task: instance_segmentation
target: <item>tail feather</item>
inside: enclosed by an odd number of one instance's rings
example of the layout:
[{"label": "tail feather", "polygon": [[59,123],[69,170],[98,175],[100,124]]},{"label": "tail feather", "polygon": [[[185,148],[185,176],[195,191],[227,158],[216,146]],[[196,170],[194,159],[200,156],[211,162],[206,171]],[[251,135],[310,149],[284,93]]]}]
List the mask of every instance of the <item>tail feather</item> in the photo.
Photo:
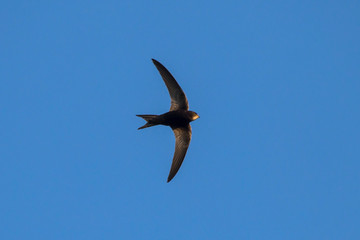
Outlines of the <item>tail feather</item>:
[{"label": "tail feather", "polygon": [[156,125],[158,124],[151,122],[151,120],[155,118],[158,115],[135,115],[142,118],[147,121],[147,123],[141,127],[138,128],[138,130],[142,129]]},{"label": "tail feather", "polygon": [[147,121],[148,121],[158,116],[156,115],[135,115],[142,118]]}]

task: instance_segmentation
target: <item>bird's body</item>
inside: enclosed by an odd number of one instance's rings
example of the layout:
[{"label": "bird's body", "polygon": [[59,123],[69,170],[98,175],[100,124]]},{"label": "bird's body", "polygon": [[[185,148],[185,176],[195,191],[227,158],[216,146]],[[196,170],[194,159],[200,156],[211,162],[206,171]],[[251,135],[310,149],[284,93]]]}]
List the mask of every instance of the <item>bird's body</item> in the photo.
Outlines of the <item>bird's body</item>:
[{"label": "bird's body", "polygon": [[168,183],[175,176],[181,165],[183,161],[190,143],[192,133],[191,129],[190,122],[195,120],[200,117],[194,112],[188,110],[189,108],[187,99],[183,91],[175,79],[165,67],[160,63],[156,60],[152,59],[154,63],[161,75],[168,89],[171,99],[171,104],[170,111],[166,113],[159,115],[136,115],[147,121],[147,123],[138,129],[143,129],[149,127],[157,125],[161,125],[170,126],[174,133],[176,141],[175,146],[175,151],[172,164],[168,178]]},{"label": "bird's body", "polygon": [[[170,111],[160,115],[138,115],[136,116],[143,117],[146,121],[147,119],[147,124],[154,126],[155,125],[162,125],[169,126],[173,129],[180,127],[186,127],[191,121],[195,120],[194,117],[194,112],[190,111],[182,110],[177,110],[173,111]],[[138,129],[142,129],[144,127],[142,127]],[[144,126],[149,127],[151,126],[148,126],[144,125]]]}]

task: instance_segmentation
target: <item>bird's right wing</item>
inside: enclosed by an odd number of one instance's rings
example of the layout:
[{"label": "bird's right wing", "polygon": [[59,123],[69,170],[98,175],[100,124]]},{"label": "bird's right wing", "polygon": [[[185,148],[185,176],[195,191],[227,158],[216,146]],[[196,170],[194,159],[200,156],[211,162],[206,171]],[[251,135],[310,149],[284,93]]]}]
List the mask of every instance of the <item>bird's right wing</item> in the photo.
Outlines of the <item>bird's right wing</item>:
[{"label": "bird's right wing", "polygon": [[188,110],[189,108],[187,99],[185,94],[175,79],[171,74],[161,63],[154,59],[152,59],[153,62],[162,77],[162,78],[166,85],[171,99],[171,106],[170,111],[178,110],[182,109],[183,110]]},{"label": "bird's right wing", "polygon": [[175,145],[175,150],[173,159],[170,171],[167,182],[170,182],[174,176],[175,176],[181,166],[182,163],[184,159],[188,148],[190,143],[192,133],[191,130],[190,124],[186,127],[178,128],[174,128],[173,130],[175,137],[176,142]]}]

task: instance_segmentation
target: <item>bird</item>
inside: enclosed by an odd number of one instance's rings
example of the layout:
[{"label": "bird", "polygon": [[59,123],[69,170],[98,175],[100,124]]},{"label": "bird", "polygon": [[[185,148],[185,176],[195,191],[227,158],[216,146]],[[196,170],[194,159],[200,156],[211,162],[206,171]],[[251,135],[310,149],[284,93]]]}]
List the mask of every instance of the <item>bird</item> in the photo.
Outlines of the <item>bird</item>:
[{"label": "bird", "polygon": [[138,128],[138,130],[158,125],[162,125],[169,126],[173,131],[175,138],[175,149],[171,166],[167,181],[170,182],[177,173],[181,166],[184,159],[190,143],[192,135],[192,129],[189,123],[199,118],[199,115],[193,111],[189,111],[189,106],[187,98],[184,92],[173,76],[171,74],[161,63],[154,59],[152,61],[159,72],[166,86],[170,96],[171,102],[170,111],[160,115],[135,115],[146,120],[146,124]]}]

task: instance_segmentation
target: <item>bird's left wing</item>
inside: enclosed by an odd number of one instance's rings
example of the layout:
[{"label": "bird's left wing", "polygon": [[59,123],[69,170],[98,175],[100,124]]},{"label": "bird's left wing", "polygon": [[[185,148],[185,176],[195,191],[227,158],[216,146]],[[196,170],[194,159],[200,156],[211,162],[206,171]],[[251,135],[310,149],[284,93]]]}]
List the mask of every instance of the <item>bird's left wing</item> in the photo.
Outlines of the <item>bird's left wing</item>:
[{"label": "bird's left wing", "polygon": [[184,159],[188,148],[190,143],[192,133],[190,123],[188,126],[179,128],[174,128],[173,130],[175,137],[176,142],[175,145],[175,150],[173,159],[170,171],[167,182],[170,182],[172,179],[176,174],[181,166],[182,163]]}]

